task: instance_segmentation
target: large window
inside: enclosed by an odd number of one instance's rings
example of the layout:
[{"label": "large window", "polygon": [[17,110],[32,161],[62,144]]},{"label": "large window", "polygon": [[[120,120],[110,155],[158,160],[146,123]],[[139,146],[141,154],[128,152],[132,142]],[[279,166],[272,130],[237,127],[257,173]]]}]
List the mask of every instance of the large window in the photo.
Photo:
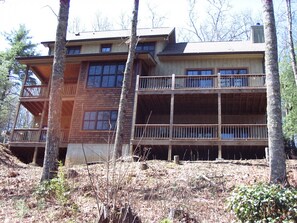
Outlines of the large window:
[{"label": "large window", "polygon": [[138,43],[136,47],[136,52],[146,52],[150,53],[153,57],[154,56],[155,50],[155,43],[153,42],[144,42],[142,43]]},{"label": "large window", "polygon": [[116,122],[117,118],[117,111],[88,111],[84,113],[83,126],[83,130],[111,130],[115,129]]},{"label": "large window", "polygon": [[[239,87],[248,86],[248,78],[246,77],[241,77],[238,75],[247,74],[247,69],[220,69],[219,72],[222,76],[221,77],[221,87]],[[233,77],[229,75],[236,75],[236,77]],[[227,76],[228,74],[228,78],[223,76]]]},{"label": "large window", "polygon": [[[186,71],[186,75],[190,76],[194,76],[193,77],[189,77],[187,81],[187,87],[195,87],[206,88],[213,87],[213,79],[209,77],[204,77],[205,74],[205,76],[212,75],[213,71],[210,69],[205,69],[201,70],[195,69],[191,69]],[[202,77],[194,77],[196,76],[204,76]]]},{"label": "large window", "polygon": [[67,47],[67,54],[69,55],[73,55],[80,54],[81,47],[79,46],[71,46]]},{"label": "large window", "polygon": [[91,63],[89,67],[87,85],[88,88],[96,88],[121,87],[122,85],[123,78],[123,74],[125,67],[125,63],[114,63],[110,64],[100,63]]}]

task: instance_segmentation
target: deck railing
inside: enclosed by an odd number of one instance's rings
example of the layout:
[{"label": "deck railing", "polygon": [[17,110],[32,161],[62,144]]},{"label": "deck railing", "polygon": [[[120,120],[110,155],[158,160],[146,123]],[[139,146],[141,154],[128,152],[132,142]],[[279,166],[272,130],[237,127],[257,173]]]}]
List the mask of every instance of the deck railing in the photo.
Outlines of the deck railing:
[{"label": "deck railing", "polygon": [[189,125],[180,124],[176,124],[174,125],[173,126],[173,134],[172,138],[175,139],[216,139],[218,136],[218,125],[214,124],[212,125],[208,124],[208,125],[203,124],[197,125],[187,124]]},{"label": "deck railing", "polygon": [[[46,85],[33,85],[31,86],[24,86],[24,88],[23,92],[21,96],[24,97],[40,98],[44,98],[48,97],[48,86]],[[76,92],[76,84],[65,84],[63,90],[63,96],[68,97],[70,96],[74,96]]]},{"label": "deck railing", "polygon": [[[47,130],[45,129],[40,130],[36,128],[32,128],[30,129],[15,129],[11,138],[11,141],[14,142],[46,142],[46,140]],[[61,137],[60,135],[61,142],[67,143],[69,138],[69,129],[62,129],[61,132]]]},{"label": "deck railing", "polygon": [[[170,125],[164,124],[135,124],[134,139],[140,140],[141,139],[146,139],[150,140],[159,139],[171,139],[175,140],[184,139],[213,139],[220,140],[219,135],[219,125],[215,124],[176,124],[172,125],[172,136],[170,136]],[[267,124],[223,124],[221,128],[221,140],[247,139],[252,139],[256,140],[261,139],[268,139],[267,130]]]},{"label": "deck railing", "polygon": [[256,124],[258,125],[252,124],[248,124],[244,125],[240,124],[232,124],[228,125],[224,124],[222,127],[221,138],[225,140],[232,139],[266,139],[268,138],[267,125],[265,124]]},{"label": "deck railing", "polygon": [[229,75],[219,75],[221,74],[213,75],[201,75],[197,76],[179,75],[174,75],[169,76],[139,76],[138,90],[165,90],[169,89],[173,90],[178,89],[199,89],[210,88],[214,89],[223,88],[259,88],[265,86],[265,74],[251,74]]},{"label": "deck railing", "polygon": [[31,86],[24,86],[24,88],[23,92],[21,96],[24,97],[38,97],[42,98],[43,97],[47,97],[48,95],[48,86],[46,85],[33,85]]}]

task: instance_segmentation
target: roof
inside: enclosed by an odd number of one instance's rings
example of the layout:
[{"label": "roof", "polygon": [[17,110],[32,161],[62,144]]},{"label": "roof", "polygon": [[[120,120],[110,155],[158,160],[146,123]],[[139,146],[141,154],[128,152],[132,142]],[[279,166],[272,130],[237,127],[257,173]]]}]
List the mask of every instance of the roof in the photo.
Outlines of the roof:
[{"label": "roof", "polygon": [[[67,40],[70,41],[86,41],[99,40],[116,39],[120,39],[129,37],[131,34],[131,30],[114,30],[110,31],[90,32],[84,32],[73,34],[67,34]],[[175,29],[171,27],[166,27],[168,28],[138,28],[137,31],[137,36],[142,37],[160,37],[164,36],[165,37],[171,35],[174,31],[175,33]],[[43,44],[54,43],[54,40],[50,41],[47,41],[41,43]]]},{"label": "roof", "polygon": [[167,56],[174,55],[201,54],[209,54],[216,53],[214,54],[227,53],[264,53],[265,51],[265,43],[253,43],[249,41],[231,41],[227,42],[197,42],[168,44],[166,48],[161,52],[157,55],[162,56],[162,55]]}]

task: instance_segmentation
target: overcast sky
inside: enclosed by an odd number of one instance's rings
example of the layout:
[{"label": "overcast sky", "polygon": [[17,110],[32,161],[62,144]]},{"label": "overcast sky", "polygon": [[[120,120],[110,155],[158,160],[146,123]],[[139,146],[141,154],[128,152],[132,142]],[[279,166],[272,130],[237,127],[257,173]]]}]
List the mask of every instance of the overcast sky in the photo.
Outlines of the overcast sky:
[{"label": "overcast sky", "polygon": [[[25,24],[30,33],[33,38],[34,42],[39,43],[42,41],[53,40],[55,35],[57,19],[52,10],[58,15],[59,0],[5,0],[5,2],[0,4],[0,32],[9,32],[14,29],[17,29],[19,24]],[[103,16],[107,17],[116,24],[119,24],[119,15],[122,13],[131,14],[134,0],[71,0],[70,7],[70,21],[75,17],[80,18],[81,24],[85,25],[87,29],[91,29],[91,25],[94,20],[94,14],[97,12],[101,12]],[[138,27],[151,27],[147,6],[148,2],[152,8],[154,8],[157,14],[166,17],[162,26],[171,27],[184,27],[187,23],[187,15],[188,9],[187,0],[140,0],[139,11],[139,23]],[[231,2],[234,10],[238,11],[247,10],[252,10],[254,14],[260,15],[262,7],[261,0],[232,0]],[[200,5],[199,9],[201,14],[205,11],[204,4],[206,0],[196,0]],[[3,37],[0,37],[0,51],[5,48]]]}]

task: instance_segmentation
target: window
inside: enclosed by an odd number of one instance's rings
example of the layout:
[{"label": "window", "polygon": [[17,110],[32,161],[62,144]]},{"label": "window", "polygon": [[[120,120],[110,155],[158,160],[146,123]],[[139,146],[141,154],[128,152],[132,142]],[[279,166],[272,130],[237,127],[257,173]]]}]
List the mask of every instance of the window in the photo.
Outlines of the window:
[{"label": "window", "polygon": [[113,45],[109,44],[102,44],[101,47],[101,51],[102,53],[106,53],[111,52],[111,46]]},{"label": "window", "polygon": [[187,79],[187,87],[193,87],[208,88],[213,87],[213,79],[208,77],[193,77],[195,76],[212,75],[213,71],[211,69],[201,70],[192,69],[186,71],[186,75],[190,76],[194,76]]},{"label": "window", "polygon": [[117,117],[117,111],[88,111],[84,113],[83,126],[83,130],[111,130],[115,129]]},{"label": "window", "polygon": [[67,55],[73,55],[80,54],[81,47],[79,46],[70,46],[68,47],[67,48]]},{"label": "window", "polygon": [[[219,72],[222,76],[221,77],[221,87],[237,87],[248,86],[248,78],[246,77],[240,77],[237,75],[246,74],[247,74],[247,69],[220,69]],[[235,78],[229,75],[236,75],[236,77]],[[224,75],[228,75],[228,77],[224,77]]]},{"label": "window", "polygon": [[138,43],[136,47],[136,52],[147,52],[151,54],[153,56],[154,56],[155,50],[155,43],[153,42],[145,42],[143,43]]},{"label": "window", "polygon": [[110,64],[102,63],[91,63],[89,67],[87,85],[88,88],[96,88],[121,87],[122,85],[123,78],[123,74],[125,67],[125,63],[121,62],[123,63],[114,63]]}]

